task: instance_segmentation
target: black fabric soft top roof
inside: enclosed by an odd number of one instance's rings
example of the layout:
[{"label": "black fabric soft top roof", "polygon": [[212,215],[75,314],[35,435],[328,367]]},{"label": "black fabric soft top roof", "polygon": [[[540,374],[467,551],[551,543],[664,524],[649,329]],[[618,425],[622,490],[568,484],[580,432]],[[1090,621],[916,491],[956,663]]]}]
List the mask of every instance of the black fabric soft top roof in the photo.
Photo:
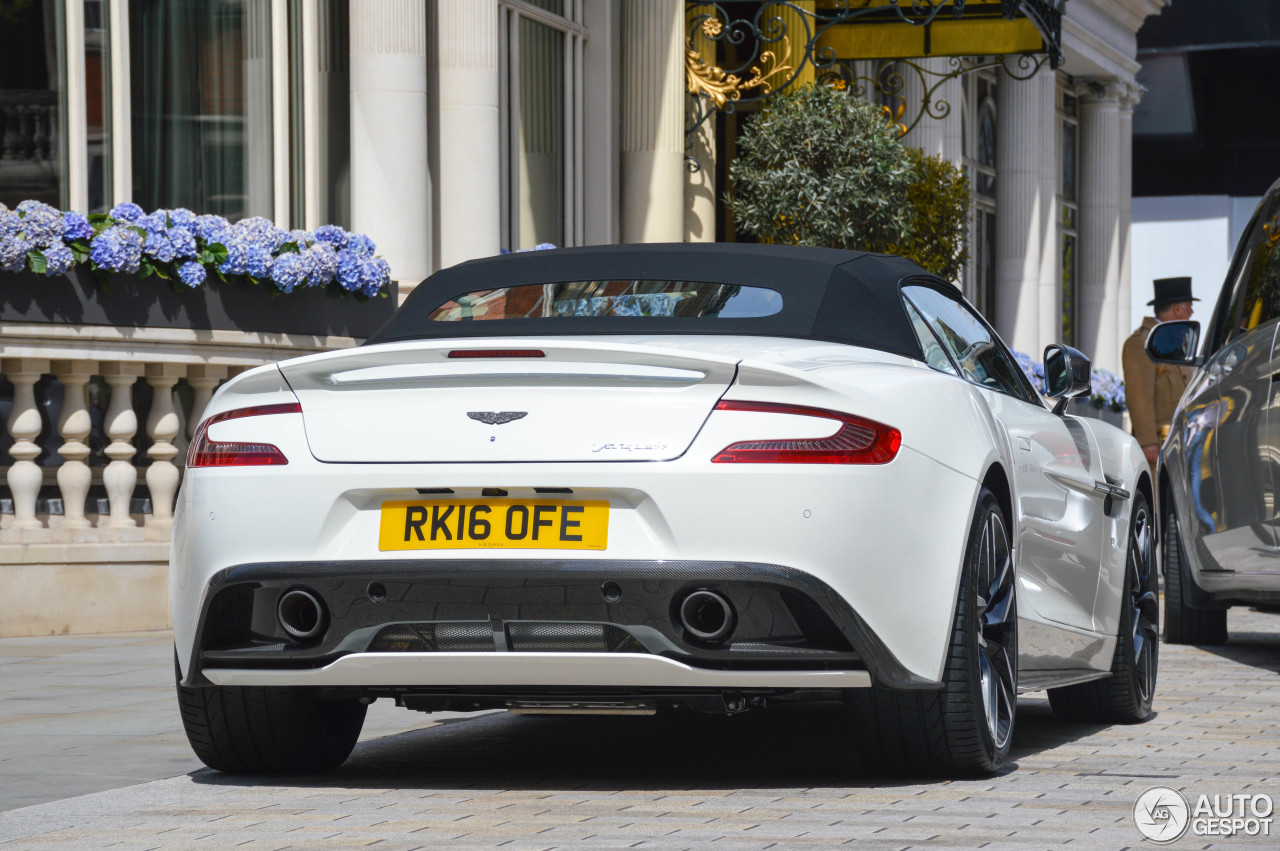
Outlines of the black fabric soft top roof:
[{"label": "black fabric soft top roof", "polygon": [[[526,252],[470,261],[437,272],[418,285],[395,314],[367,343],[428,339],[542,335],[625,334],[705,334],[785,337],[847,343],[919,359],[923,356],[899,294],[903,281],[931,285],[954,294],[954,289],[909,261],[893,256],[811,247],[721,243],[612,245]],[[587,280],[672,280],[759,286],[779,291],[783,301],[781,312],[763,317],[701,319],[686,317],[554,317],[446,322],[430,320],[433,310],[460,295],[492,288]]]}]

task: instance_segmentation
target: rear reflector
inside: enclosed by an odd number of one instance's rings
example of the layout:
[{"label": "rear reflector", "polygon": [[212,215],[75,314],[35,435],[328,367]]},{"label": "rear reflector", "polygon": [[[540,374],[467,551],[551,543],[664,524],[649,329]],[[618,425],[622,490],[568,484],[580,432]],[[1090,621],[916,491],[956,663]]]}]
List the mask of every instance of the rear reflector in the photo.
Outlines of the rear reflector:
[{"label": "rear reflector", "polygon": [[451,350],[447,356],[452,359],[465,358],[541,358],[546,356],[542,350],[516,349],[479,349],[477,350]]},{"label": "rear reflector", "polygon": [[737,442],[727,447],[712,459],[714,463],[883,464],[893,460],[901,444],[901,434],[897,429],[869,420],[851,415],[817,408],[772,403],[722,400],[714,410],[791,414],[835,420],[843,424],[835,434],[822,438],[776,439]]},{"label": "rear reflector", "polygon": [[271,444],[252,442],[216,442],[208,437],[208,430],[211,425],[233,419],[257,416],[302,412],[299,403],[286,403],[237,409],[214,415],[200,424],[188,450],[186,466],[190,468],[207,467],[232,467],[288,464],[288,460],[278,447]]}]

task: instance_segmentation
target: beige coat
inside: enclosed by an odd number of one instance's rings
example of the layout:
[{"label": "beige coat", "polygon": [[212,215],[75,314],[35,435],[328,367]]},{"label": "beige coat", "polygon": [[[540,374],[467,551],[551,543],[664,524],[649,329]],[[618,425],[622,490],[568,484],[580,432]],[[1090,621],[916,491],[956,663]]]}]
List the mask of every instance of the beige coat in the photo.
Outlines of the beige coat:
[{"label": "beige coat", "polygon": [[1146,337],[1158,323],[1154,317],[1146,317],[1142,324],[1124,343],[1122,357],[1126,403],[1129,410],[1134,435],[1141,446],[1161,445],[1160,428],[1170,424],[1178,402],[1192,373],[1189,369],[1165,364],[1157,364],[1150,360],[1145,350]]}]

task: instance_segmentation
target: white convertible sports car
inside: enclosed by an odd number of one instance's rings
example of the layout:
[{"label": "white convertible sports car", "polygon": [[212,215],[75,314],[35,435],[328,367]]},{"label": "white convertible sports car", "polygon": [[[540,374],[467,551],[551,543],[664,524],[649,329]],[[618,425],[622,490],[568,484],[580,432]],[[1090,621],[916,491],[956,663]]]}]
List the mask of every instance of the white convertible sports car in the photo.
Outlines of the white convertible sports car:
[{"label": "white convertible sports car", "polygon": [[432,275],[366,345],[251,370],[226,383],[212,400],[190,448],[173,537],[171,594],[182,717],[193,749],[207,765],[229,772],[321,771],[343,763],[358,737],[367,704],[381,697],[420,711],[506,708],[512,712],[645,714],[676,709],[730,714],[783,701],[844,700],[863,755],[881,769],[952,775],[995,771],[1009,755],[1018,692],[1045,689],[1063,717],[1136,722],[1149,716],[1158,662],[1151,476],[1136,441],[1113,426],[1060,413],[1067,397],[1089,389],[1089,363],[1078,351],[1051,345],[1044,365],[1055,410],[1045,405],[994,332],[952,287],[900,258],[834,250],[752,245],[645,245],[556,250],[473,261]]}]

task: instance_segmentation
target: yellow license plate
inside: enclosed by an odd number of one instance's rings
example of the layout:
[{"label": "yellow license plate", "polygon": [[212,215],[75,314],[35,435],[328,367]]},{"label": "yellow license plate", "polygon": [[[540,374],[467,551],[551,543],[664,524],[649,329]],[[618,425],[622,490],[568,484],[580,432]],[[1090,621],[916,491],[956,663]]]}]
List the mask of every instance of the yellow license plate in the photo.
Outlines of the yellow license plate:
[{"label": "yellow license plate", "polygon": [[511,549],[545,548],[605,550],[607,543],[609,503],[604,501],[523,500],[511,499],[482,499],[438,501],[389,501],[382,504],[380,520],[379,550],[504,548]]}]

